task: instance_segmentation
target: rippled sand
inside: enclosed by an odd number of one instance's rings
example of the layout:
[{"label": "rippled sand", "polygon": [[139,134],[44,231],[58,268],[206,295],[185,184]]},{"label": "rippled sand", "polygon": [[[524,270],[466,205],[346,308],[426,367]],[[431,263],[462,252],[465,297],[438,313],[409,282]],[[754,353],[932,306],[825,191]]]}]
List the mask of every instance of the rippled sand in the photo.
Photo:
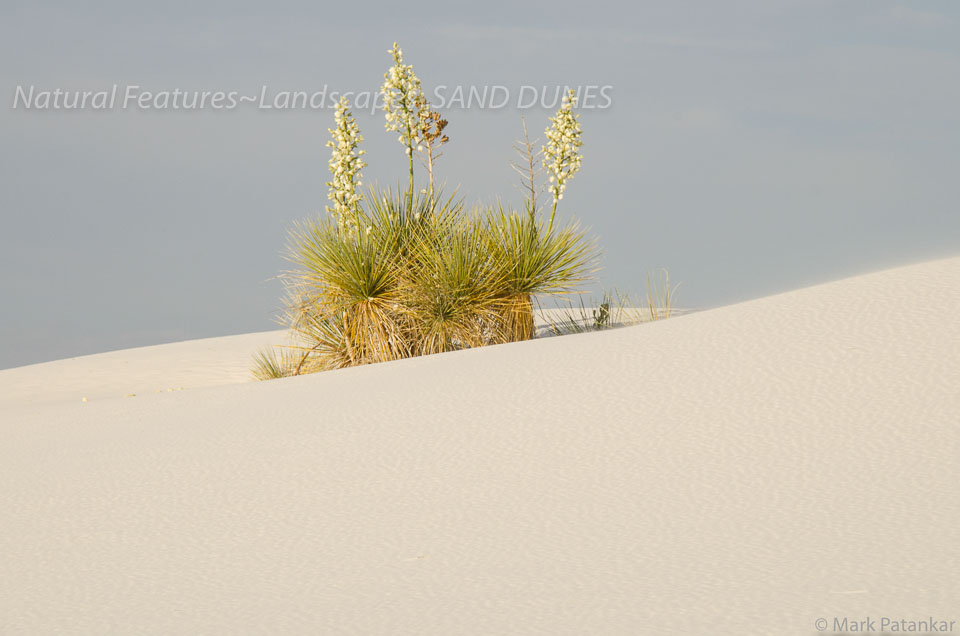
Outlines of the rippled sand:
[{"label": "rippled sand", "polygon": [[638,327],[466,351],[264,383],[245,382],[250,352],[277,339],[273,333],[193,341],[0,371],[0,634],[807,634],[824,618],[960,619],[960,257],[872,274]]}]

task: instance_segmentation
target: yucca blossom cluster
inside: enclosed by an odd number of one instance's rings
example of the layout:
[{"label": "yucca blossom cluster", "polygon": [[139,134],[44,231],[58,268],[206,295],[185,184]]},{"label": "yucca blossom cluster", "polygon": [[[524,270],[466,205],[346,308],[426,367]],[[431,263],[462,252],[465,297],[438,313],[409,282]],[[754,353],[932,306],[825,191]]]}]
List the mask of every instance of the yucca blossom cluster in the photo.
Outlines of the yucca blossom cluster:
[{"label": "yucca blossom cluster", "polygon": [[[563,99],[560,107],[555,116],[550,118],[552,125],[545,132],[548,143],[543,149],[544,165],[549,175],[549,189],[553,196],[553,209],[555,214],[557,202],[562,199],[567,183],[580,168],[582,159],[578,149],[582,146],[580,124],[578,120],[579,114],[574,115],[573,110],[576,103],[576,94],[571,89]],[[551,214],[551,226],[553,219],[553,214]]]},{"label": "yucca blossom cluster", "polygon": [[334,205],[325,208],[335,216],[341,231],[348,225],[356,225],[357,209],[362,196],[356,189],[362,185],[361,169],[367,165],[361,158],[366,151],[358,148],[363,139],[356,122],[349,109],[349,103],[346,97],[341,97],[335,113],[336,128],[328,129],[333,138],[326,146],[334,148],[328,165],[333,179],[325,184],[329,187],[328,197]]},{"label": "yucca blossom cluster", "polygon": [[398,139],[406,148],[406,153],[412,165],[412,154],[421,141],[419,127],[418,104],[425,101],[422,93],[421,82],[414,73],[412,65],[404,65],[401,50],[395,42],[390,52],[394,59],[394,64],[384,76],[385,81],[381,89],[384,98],[385,124],[386,130],[400,133]]}]

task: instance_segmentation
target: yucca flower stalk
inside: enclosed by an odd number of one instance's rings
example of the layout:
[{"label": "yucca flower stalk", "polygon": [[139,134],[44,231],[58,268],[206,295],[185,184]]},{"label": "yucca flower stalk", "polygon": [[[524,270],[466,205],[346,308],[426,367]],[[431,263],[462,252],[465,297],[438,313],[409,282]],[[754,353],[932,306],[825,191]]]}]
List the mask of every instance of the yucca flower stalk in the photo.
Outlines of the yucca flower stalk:
[{"label": "yucca flower stalk", "polygon": [[329,187],[328,197],[334,205],[325,207],[336,219],[340,232],[345,233],[348,229],[359,232],[359,205],[363,195],[356,190],[362,183],[361,169],[367,165],[361,158],[366,152],[359,147],[363,140],[356,122],[349,110],[349,103],[346,97],[341,97],[335,113],[335,128],[328,129],[333,139],[327,142],[327,146],[332,148],[331,158],[328,165],[333,179],[325,184]]},{"label": "yucca flower stalk", "polygon": [[582,146],[580,124],[578,120],[580,114],[574,114],[573,109],[576,103],[576,93],[571,89],[563,99],[560,107],[555,116],[550,118],[552,124],[546,131],[547,144],[543,148],[543,156],[544,166],[548,173],[549,189],[553,197],[553,204],[547,232],[552,229],[558,202],[562,199],[567,183],[580,170],[582,158],[578,149]]},{"label": "yucca flower stalk", "polygon": [[419,122],[418,129],[421,141],[416,150],[422,154],[422,161],[428,172],[428,186],[426,193],[432,195],[434,188],[434,167],[436,162],[442,154],[441,147],[450,140],[444,131],[449,122],[431,108],[425,97],[421,95],[417,104],[418,109],[417,113]]},{"label": "yucca flower stalk", "polygon": [[409,181],[408,202],[412,204],[414,185],[414,153],[421,141],[418,111],[418,103],[424,101],[420,79],[415,75],[412,65],[404,65],[402,51],[395,41],[392,49],[388,51],[393,56],[394,64],[384,75],[385,82],[380,90],[384,98],[385,124],[386,131],[399,132],[398,140],[404,145],[409,165]]},{"label": "yucca flower stalk", "polygon": [[524,193],[524,205],[531,219],[535,217],[538,207],[538,198],[541,188],[537,186],[538,177],[542,174],[542,169],[537,167],[541,162],[542,150],[535,150],[536,140],[531,140],[526,127],[525,117],[521,116],[523,139],[514,143],[514,150],[518,157],[518,161],[511,162],[511,166],[521,177],[521,188]]}]

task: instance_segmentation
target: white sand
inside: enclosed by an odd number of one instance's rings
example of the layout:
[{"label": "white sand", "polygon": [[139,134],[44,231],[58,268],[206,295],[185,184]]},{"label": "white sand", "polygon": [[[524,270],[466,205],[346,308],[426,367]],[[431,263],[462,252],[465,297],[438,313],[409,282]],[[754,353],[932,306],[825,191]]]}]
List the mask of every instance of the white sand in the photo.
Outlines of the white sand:
[{"label": "white sand", "polygon": [[254,334],[106,354],[0,372],[0,634],[817,634],[816,619],[835,617],[956,620],[960,626],[960,257],[879,273],[637,327],[474,350],[265,383],[244,382],[249,354],[276,334]]},{"label": "white sand", "polygon": [[37,405],[80,401],[83,397],[94,400],[198,388],[253,381],[251,369],[254,352],[289,342],[286,330],[212,338],[122,350],[49,362],[0,371],[0,410],[17,406]]}]

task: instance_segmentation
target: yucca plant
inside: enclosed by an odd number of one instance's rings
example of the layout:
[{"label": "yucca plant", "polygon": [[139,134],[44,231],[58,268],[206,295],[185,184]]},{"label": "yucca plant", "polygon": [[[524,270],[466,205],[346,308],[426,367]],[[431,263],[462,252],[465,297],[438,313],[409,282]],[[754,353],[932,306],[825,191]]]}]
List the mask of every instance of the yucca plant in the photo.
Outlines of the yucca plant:
[{"label": "yucca plant", "polygon": [[343,312],[325,313],[314,311],[304,311],[296,323],[291,323],[295,342],[290,346],[295,353],[296,366],[291,368],[291,375],[298,375],[320,371],[347,367],[353,365],[344,331]]},{"label": "yucca plant", "polygon": [[529,214],[520,214],[498,205],[488,216],[486,221],[490,252],[499,271],[498,278],[502,284],[499,302],[501,329],[507,342],[531,339],[535,334],[534,305],[536,295],[551,295],[568,293],[587,280],[594,270],[595,245],[578,226],[572,224],[556,230],[545,228],[541,219]]},{"label": "yucca plant", "polygon": [[381,191],[371,188],[365,196],[366,207],[361,213],[363,221],[370,229],[374,242],[380,249],[392,254],[402,261],[408,257],[412,246],[419,236],[435,231],[435,229],[464,216],[464,203],[455,193],[445,198],[441,189],[433,193],[415,193],[411,200],[398,187],[396,191],[390,188]]},{"label": "yucca plant", "polygon": [[[573,110],[576,96],[568,94],[546,133],[547,144],[540,153],[523,130],[525,198],[523,214],[501,206],[468,212],[456,194],[446,198],[434,184],[435,162],[449,138],[445,133],[448,122],[430,107],[412,65],[406,64],[396,43],[390,51],[394,63],[385,75],[382,90],[387,131],[397,133],[406,153],[409,183],[403,188],[357,192],[362,183],[363,138],[344,98],[338,103],[331,142],[328,218],[305,221],[291,231],[287,257],[295,266],[286,276],[287,302],[286,323],[295,334],[292,346],[261,353],[255,361],[255,374],[261,378],[273,378],[532,338],[535,334],[534,307],[537,296],[572,292],[592,274],[596,246],[576,224],[554,228],[556,208],[567,183],[580,168],[580,128]],[[540,162],[550,177],[553,200],[548,225],[539,217],[537,175]],[[422,153],[429,180],[426,188],[416,192],[413,154]]]},{"label": "yucca plant", "polygon": [[434,223],[432,231],[419,234],[413,245],[405,295],[417,329],[417,345],[421,354],[437,353],[461,348],[481,346],[489,342],[502,340],[498,330],[499,302],[498,293],[502,289],[501,270],[488,250],[489,241],[483,224],[477,218],[469,219],[461,216]]},{"label": "yucca plant", "polygon": [[397,256],[381,249],[369,226],[354,234],[341,232],[334,221],[316,220],[298,225],[292,233],[289,257],[299,268],[291,274],[295,279],[296,299],[306,328],[340,331],[346,360],[352,365],[397,359],[408,355],[408,345],[405,333],[407,326],[400,297]]}]

